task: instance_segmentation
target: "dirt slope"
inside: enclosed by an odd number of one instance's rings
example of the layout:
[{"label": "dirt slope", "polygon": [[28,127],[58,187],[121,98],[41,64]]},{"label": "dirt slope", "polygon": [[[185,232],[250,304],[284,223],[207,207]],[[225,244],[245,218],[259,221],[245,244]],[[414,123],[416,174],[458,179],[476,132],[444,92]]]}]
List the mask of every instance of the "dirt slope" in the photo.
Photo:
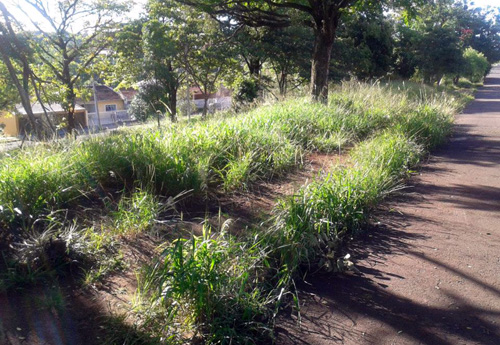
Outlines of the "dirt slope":
[{"label": "dirt slope", "polygon": [[313,277],[300,288],[303,307],[301,328],[295,321],[295,317],[285,317],[280,321],[278,344],[415,344],[438,345],[479,344],[500,345],[500,65],[492,70],[483,88],[478,91],[476,99],[457,119],[455,134],[449,143],[436,152],[418,177],[412,180],[411,194],[403,199],[393,200],[384,214],[379,216],[381,225],[350,248],[361,274],[337,276],[327,275]]}]

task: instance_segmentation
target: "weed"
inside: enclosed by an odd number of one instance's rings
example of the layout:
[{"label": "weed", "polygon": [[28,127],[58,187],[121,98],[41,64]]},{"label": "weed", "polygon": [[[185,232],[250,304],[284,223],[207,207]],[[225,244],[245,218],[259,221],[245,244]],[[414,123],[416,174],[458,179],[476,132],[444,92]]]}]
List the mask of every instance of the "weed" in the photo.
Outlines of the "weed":
[{"label": "weed", "polygon": [[203,236],[176,240],[162,252],[160,260],[145,269],[140,287],[142,293],[150,296],[151,307],[166,310],[162,317],[168,317],[168,321],[161,320],[162,324],[169,325],[181,322],[185,328],[182,333],[165,327],[163,331],[169,336],[176,334],[181,337],[191,334],[191,340],[198,338],[208,344],[253,344],[264,337],[269,337],[269,330],[265,322],[268,301],[259,288],[257,272],[258,258],[254,257],[256,247],[250,248],[242,243],[235,243],[223,233],[212,236],[209,228],[204,226]]}]

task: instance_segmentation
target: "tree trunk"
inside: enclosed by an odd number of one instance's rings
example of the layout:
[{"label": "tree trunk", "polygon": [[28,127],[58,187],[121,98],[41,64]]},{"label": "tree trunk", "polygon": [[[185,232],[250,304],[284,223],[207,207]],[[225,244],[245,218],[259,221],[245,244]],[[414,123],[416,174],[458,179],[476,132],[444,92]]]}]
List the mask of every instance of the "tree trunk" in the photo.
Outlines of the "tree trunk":
[{"label": "tree trunk", "polygon": [[280,96],[285,97],[287,92],[287,73],[282,69],[281,73],[279,73],[278,78],[278,83]]},{"label": "tree trunk", "polygon": [[206,118],[208,110],[208,95],[206,94],[204,94],[204,103],[202,117],[205,118]]},{"label": "tree trunk", "polygon": [[68,87],[68,89],[66,93],[66,97],[65,101],[67,102],[67,116],[68,126],[67,128],[69,133],[73,134],[76,128],[75,117],[74,119],[75,107],[75,100],[76,96],[73,90],[73,87]]},{"label": "tree trunk", "polygon": [[326,103],[328,99],[328,85],[329,67],[332,49],[334,41],[335,26],[332,30],[328,30],[328,32],[318,32],[316,29],[314,47],[312,59],[311,74],[311,95],[313,100],[323,102],[321,103]]},{"label": "tree trunk", "polygon": [[[17,73],[13,65],[10,60],[10,58],[5,52],[2,48],[3,48],[3,44],[0,44],[0,53],[5,64],[9,72],[11,79],[14,83],[19,93],[21,100],[22,105],[25,110],[31,125],[33,129],[37,134],[40,140],[41,138],[41,130],[38,126],[34,115],[32,110],[30,98],[27,90],[23,88],[17,77]],[[27,84],[24,81],[23,84]]]},{"label": "tree trunk", "polygon": [[[23,50],[12,27],[10,20],[10,14],[7,10],[4,4],[0,1],[0,11],[1,11],[5,21],[5,26],[0,24],[2,34],[0,37],[0,54],[2,59],[8,70],[11,79],[15,85],[20,95],[22,105],[26,112],[34,131],[36,131],[38,137],[41,141],[42,133],[41,128],[37,127],[37,122],[32,110],[29,92],[29,74],[30,72],[29,63]],[[17,74],[16,70],[12,63],[9,48],[13,51],[17,51],[19,57],[23,66],[23,84],[20,83]]]},{"label": "tree trunk", "polygon": [[70,69],[71,60],[70,59],[65,48],[62,53],[63,57],[62,66],[63,64],[62,76],[61,80],[62,84],[65,88],[64,97],[63,108],[65,108],[67,115],[67,120],[68,124],[67,129],[69,133],[74,134],[74,130],[76,129],[75,123],[74,112],[76,95],[74,89],[74,85],[71,80],[72,80]]},{"label": "tree trunk", "polygon": [[248,63],[247,63],[249,70],[250,75],[255,78],[258,79],[260,75],[261,69],[261,63],[260,59],[255,57],[252,57],[248,59]]},{"label": "tree trunk", "polygon": [[169,101],[170,113],[170,118],[172,122],[176,122],[177,116],[177,89],[175,89],[171,91],[169,98],[170,102]]},{"label": "tree trunk", "polygon": [[177,92],[179,84],[178,80],[176,75],[171,61],[169,60],[167,64],[167,69],[168,67],[170,77],[167,82],[169,106],[170,110],[170,116],[171,122],[176,122],[177,106]]}]

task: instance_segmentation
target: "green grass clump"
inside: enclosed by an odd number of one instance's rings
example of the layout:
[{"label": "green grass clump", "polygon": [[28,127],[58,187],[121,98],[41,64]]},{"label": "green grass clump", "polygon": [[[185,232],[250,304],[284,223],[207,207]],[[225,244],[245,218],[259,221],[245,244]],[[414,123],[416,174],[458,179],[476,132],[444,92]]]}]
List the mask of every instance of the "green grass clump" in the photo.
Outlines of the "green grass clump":
[{"label": "green grass clump", "polygon": [[395,122],[397,129],[411,137],[415,138],[420,144],[424,145],[427,150],[435,147],[443,142],[451,132],[453,125],[454,113],[449,110],[442,111],[438,108],[430,105],[421,105],[414,111],[404,116],[398,117]]},{"label": "green grass clump", "polygon": [[[206,344],[255,344],[264,339],[269,340],[270,332],[266,325],[270,301],[259,287],[259,267],[261,255],[257,246],[250,246],[244,243],[237,243],[223,233],[213,236],[205,225],[202,237],[194,236],[190,239],[179,239],[168,245],[161,255],[161,259],[152,265],[145,268],[141,278],[139,291],[150,301],[146,304],[155,311],[156,318],[146,321],[145,327],[159,328],[164,337],[175,342],[194,342],[201,341]],[[149,311],[144,311],[145,315],[151,315]],[[162,309],[163,313],[158,316]],[[178,327],[179,323],[184,326]]]},{"label": "green grass clump", "polygon": [[175,136],[169,137],[167,133],[159,131],[132,131],[126,135],[118,134],[105,137],[93,138],[84,142],[75,149],[75,164],[84,170],[89,180],[100,186],[121,189],[132,186],[138,183],[142,186],[154,186],[155,192],[165,195],[174,196],[186,190],[199,190],[201,184],[199,175],[195,168],[195,157],[183,146],[183,142],[177,142]]},{"label": "green grass clump", "polygon": [[155,195],[147,191],[137,189],[139,190],[134,191],[131,196],[122,196],[118,204],[116,211],[112,212],[113,225],[112,227],[113,231],[122,234],[137,234],[151,229],[155,222],[159,217],[161,212],[164,207],[159,201]]},{"label": "green grass clump", "polygon": [[86,189],[86,184],[76,167],[70,163],[71,153],[66,150],[58,150],[54,151],[50,149],[30,149],[2,159],[0,170],[0,224],[3,228],[22,227],[26,228],[38,218],[68,205],[71,201],[84,195]]},{"label": "green grass clump", "polygon": [[271,246],[277,248],[277,259],[284,274],[293,276],[303,263],[317,263],[330,269],[334,268],[333,260],[337,257],[337,250],[343,241],[357,232],[366,224],[369,212],[375,206],[389,193],[397,188],[408,169],[417,163],[422,151],[419,145],[410,140],[404,134],[388,132],[360,144],[352,153],[353,166],[341,167],[324,178],[305,186],[295,195],[282,201],[276,209],[274,224],[270,232]]}]

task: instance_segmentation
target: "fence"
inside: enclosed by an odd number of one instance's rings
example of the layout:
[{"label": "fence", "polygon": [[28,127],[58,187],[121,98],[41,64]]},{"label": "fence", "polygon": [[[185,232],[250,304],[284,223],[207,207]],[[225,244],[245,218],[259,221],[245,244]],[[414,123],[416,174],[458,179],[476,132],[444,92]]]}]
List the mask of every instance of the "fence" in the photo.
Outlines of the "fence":
[{"label": "fence", "polygon": [[[101,126],[116,125],[133,120],[127,110],[118,110],[120,111],[103,112],[99,112]],[[99,126],[99,120],[96,113],[88,113],[88,125],[91,129]]]}]

